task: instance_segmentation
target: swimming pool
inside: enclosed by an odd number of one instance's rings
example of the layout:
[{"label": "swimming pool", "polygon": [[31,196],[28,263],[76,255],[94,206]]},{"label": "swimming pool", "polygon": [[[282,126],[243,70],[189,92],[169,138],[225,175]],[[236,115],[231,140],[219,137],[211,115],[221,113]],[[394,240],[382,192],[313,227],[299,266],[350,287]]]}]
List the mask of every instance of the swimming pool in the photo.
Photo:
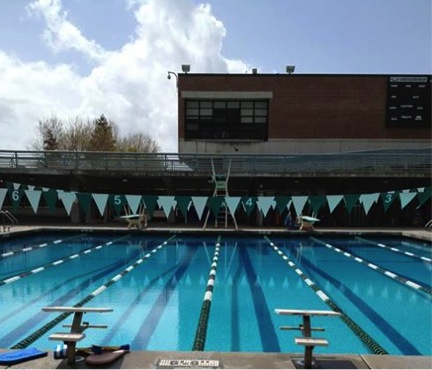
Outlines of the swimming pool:
[{"label": "swimming pool", "polygon": [[[0,320],[2,329],[0,333],[0,348],[23,348],[29,345],[44,349],[51,349],[58,343],[48,340],[50,333],[66,331],[61,325],[72,322],[71,316],[64,320],[57,319],[59,314],[42,312],[42,307],[82,305],[114,308],[112,313],[86,315],[84,319],[92,324],[108,324],[108,329],[87,329],[85,338],[77,346],[130,344],[133,350],[192,351],[199,335],[205,351],[281,352],[295,353],[304,350],[293,343],[299,332],[278,330],[281,325],[299,325],[299,317],[279,316],[274,313],[275,308],[326,310],[339,310],[344,314],[339,318],[313,317],[313,325],[327,328],[317,336],[329,339],[330,346],[317,348],[316,353],[387,353],[395,355],[432,355],[432,341],[432,264],[430,243],[399,237],[384,237],[376,235],[340,235],[315,233],[311,235],[239,235],[235,237],[225,234],[151,234],[112,232],[76,232],[59,233],[47,232],[14,238],[0,238]],[[207,320],[202,320],[203,297],[209,297],[209,292],[213,292]]]}]

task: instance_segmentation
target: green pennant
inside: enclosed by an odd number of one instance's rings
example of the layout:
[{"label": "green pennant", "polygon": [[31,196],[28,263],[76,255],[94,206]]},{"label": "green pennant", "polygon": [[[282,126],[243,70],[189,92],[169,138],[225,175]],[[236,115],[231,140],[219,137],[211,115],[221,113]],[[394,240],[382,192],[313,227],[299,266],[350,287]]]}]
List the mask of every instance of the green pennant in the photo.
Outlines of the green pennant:
[{"label": "green pennant", "polygon": [[352,211],[352,210],[358,201],[360,196],[361,195],[355,194],[351,194],[349,195],[344,195],[344,200],[346,208],[349,215]]},{"label": "green pennant", "polygon": [[326,202],[326,197],[323,195],[311,195],[313,196],[309,196],[309,200],[312,210],[315,214],[317,214],[321,208]]},{"label": "green pennant", "polygon": [[214,197],[209,197],[207,202],[207,206],[210,208],[213,213],[214,216],[217,217],[219,213],[219,211],[224,201],[224,197],[220,196],[216,196]]},{"label": "green pennant", "polygon": [[111,205],[115,212],[117,216],[121,215],[124,207],[127,203],[125,196],[123,195],[110,194],[108,200],[108,204]]},{"label": "green pennant", "polygon": [[10,197],[12,204],[12,208],[14,212],[16,212],[18,208],[22,198],[23,194],[23,190],[15,189],[10,189],[9,192]]},{"label": "green pennant", "polygon": [[393,202],[396,198],[398,194],[399,193],[393,192],[388,192],[386,193],[381,193],[381,198],[383,203],[384,211],[387,212],[387,211],[392,204]]},{"label": "green pennant", "polygon": [[417,209],[419,208],[427,201],[431,198],[432,194],[432,188],[424,188],[426,189],[422,192],[418,192],[417,195],[418,204]]},{"label": "green pennant", "polygon": [[241,200],[242,203],[246,213],[249,217],[256,205],[256,202],[257,198],[255,197],[242,197]]},{"label": "green pennant", "polygon": [[146,212],[149,218],[153,217],[153,214],[155,209],[157,205],[157,202],[158,196],[155,196],[152,195],[148,196],[144,196],[142,197],[146,208]]},{"label": "green pennant", "polygon": [[79,204],[84,213],[86,214],[89,212],[90,208],[90,202],[92,198],[92,194],[90,193],[76,193],[76,196]]},{"label": "green pennant", "polygon": [[58,198],[57,191],[54,189],[50,189],[50,190],[42,192],[42,196],[46,203],[48,207],[48,210],[51,212],[56,210],[56,205]]},{"label": "green pennant", "polygon": [[282,214],[287,208],[288,203],[291,199],[291,197],[289,196],[276,196],[275,198],[276,204],[276,208],[279,213]]},{"label": "green pennant", "polygon": [[192,200],[193,199],[189,196],[176,196],[175,199],[177,202],[177,206],[180,211],[184,217],[186,217],[190,203]]}]

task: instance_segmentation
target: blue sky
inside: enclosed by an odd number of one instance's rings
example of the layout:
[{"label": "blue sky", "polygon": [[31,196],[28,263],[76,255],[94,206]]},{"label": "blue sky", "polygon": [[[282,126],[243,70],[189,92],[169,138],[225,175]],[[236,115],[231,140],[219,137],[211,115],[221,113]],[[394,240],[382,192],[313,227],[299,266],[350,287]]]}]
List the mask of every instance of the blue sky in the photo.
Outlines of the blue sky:
[{"label": "blue sky", "polygon": [[35,136],[38,121],[55,115],[66,123],[77,117],[93,119],[103,113],[118,125],[122,134],[139,131],[152,135],[165,152],[175,152],[177,148],[177,114],[175,85],[165,78],[168,70],[178,71],[181,64],[191,64],[191,72],[207,73],[218,72],[245,73],[256,67],[262,73],[283,73],[287,64],[296,64],[296,73],[423,74],[432,72],[432,2],[428,0],[215,0],[208,1],[187,0],[0,0],[0,7],[0,117],[0,149],[26,149]]}]

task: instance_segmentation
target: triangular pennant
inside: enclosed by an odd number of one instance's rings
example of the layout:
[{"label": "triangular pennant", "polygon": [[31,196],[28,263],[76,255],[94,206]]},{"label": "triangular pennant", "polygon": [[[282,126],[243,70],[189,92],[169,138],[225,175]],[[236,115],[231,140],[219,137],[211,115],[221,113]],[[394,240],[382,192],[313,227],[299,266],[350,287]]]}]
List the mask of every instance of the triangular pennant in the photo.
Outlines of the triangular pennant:
[{"label": "triangular pennant", "polygon": [[161,205],[161,207],[165,214],[167,218],[168,218],[171,212],[171,211],[176,205],[175,197],[173,196],[159,196],[158,199]]},{"label": "triangular pennant", "polygon": [[382,202],[383,202],[384,211],[386,212],[389,208],[393,202],[397,195],[397,193],[395,192],[388,192],[386,193],[381,193]]},{"label": "triangular pennant", "polygon": [[51,188],[43,187],[41,188],[43,192],[48,192],[50,189]]},{"label": "triangular pennant", "polygon": [[207,202],[208,197],[198,196],[193,196],[192,199],[193,204],[195,208],[199,220],[201,220],[203,212]]},{"label": "triangular pennant", "polygon": [[307,200],[308,200],[308,196],[292,196],[292,200],[297,217],[298,216],[302,214],[304,206],[305,205]]},{"label": "triangular pennant", "polygon": [[348,195],[344,195],[344,200],[346,208],[349,215],[352,211],[352,210],[356,204],[359,199],[359,195],[355,194],[350,194]]},{"label": "triangular pennant", "polygon": [[18,190],[20,188],[21,184],[17,183],[12,183],[13,187],[14,190]]},{"label": "triangular pennant", "polygon": [[41,193],[43,193],[39,190],[26,190],[24,191],[35,214],[36,214],[38,209],[41,196]]},{"label": "triangular pennant", "polygon": [[242,203],[244,208],[247,215],[249,217],[255,207],[256,203],[256,197],[242,197],[241,200]]},{"label": "triangular pennant", "polygon": [[414,199],[417,194],[412,192],[402,192],[404,193],[399,193],[399,196],[401,204],[401,209],[402,209],[407,205]]},{"label": "triangular pennant", "polygon": [[19,206],[20,202],[22,198],[23,192],[24,191],[16,189],[14,190],[10,190],[10,198],[12,203],[13,211],[16,212]]},{"label": "triangular pennant", "polygon": [[207,204],[207,205],[213,213],[215,217],[217,217],[221,206],[224,201],[224,197],[218,196],[214,196],[216,197],[209,197]]},{"label": "triangular pennant", "polygon": [[289,196],[277,196],[275,197],[276,207],[277,211],[281,214],[285,211],[288,205],[288,203],[291,199],[291,197]]},{"label": "triangular pennant", "polygon": [[327,201],[329,208],[331,214],[343,198],[343,196],[341,195],[327,195],[326,197],[327,199]]},{"label": "triangular pennant", "polygon": [[417,209],[421,207],[426,201],[428,201],[432,194],[431,188],[425,188],[424,191],[420,192],[417,193],[418,204]]},{"label": "triangular pennant", "polygon": [[184,217],[186,217],[188,212],[189,206],[192,200],[190,196],[177,196],[175,197],[177,205],[177,206],[180,211]]},{"label": "triangular pennant", "polygon": [[75,192],[60,192],[58,195],[61,200],[68,215],[69,217],[70,215],[71,209],[73,204],[76,199],[76,195]]},{"label": "triangular pennant", "polygon": [[103,194],[95,193],[93,194],[92,195],[94,200],[96,204],[100,214],[102,216],[104,215],[106,206],[108,199],[108,194]]},{"label": "triangular pennant", "polygon": [[47,191],[43,191],[42,195],[46,202],[50,211],[54,211],[56,208],[57,199],[58,199],[57,191],[53,189]]},{"label": "triangular pennant", "polygon": [[139,210],[140,202],[141,204],[142,196],[140,195],[125,195],[126,200],[129,206],[132,215],[133,214],[138,214]]},{"label": "triangular pennant", "polygon": [[31,185],[27,185],[28,190],[35,190],[35,186]]},{"label": "triangular pennant", "polygon": [[224,198],[231,215],[234,216],[240,202],[241,198],[242,197],[234,197],[228,196]]},{"label": "triangular pennant", "polygon": [[78,200],[78,202],[83,212],[86,214],[89,212],[90,207],[90,203],[92,196],[90,193],[76,193],[76,196]]},{"label": "triangular pennant", "polygon": [[264,217],[266,217],[270,207],[275,206],[274,196],[258,196],[256,204],[257,204],[258,209],[262,212]]},{"label": "triangular pennant", "polygon": [[147,196],[145,194],[142,198],[145,204],[146,210],[148,217],[153,217],[153,214],[157,204],[157,200],[158,200],[157,196],[151,195]]},{"label": "triangular pennant", "polygon": [[312,195],[314,196],[309,196],[309,200],[312,210],[315,214],[319,214],[318,213],[323,205],[324,205],[326,201],[326,197],[323,195]]},{"label": "triangular pennant", "polygon": [[360,195],[359,200],[362,204],[366,215],[367,215],[369,211],[373,204],[377,202],[378,199],[380,194],[378,193],[374,193],[372,194],[364,194]]},{"label": "triangular pennant", "polygon": [[0,188],[0,210],[2,209],[3,203],[5,198],[8,191],[8,189],[6,188]]},{"label": "triangular pennant", "polygon": [[118,194],[110,194],[108,198],[108,202],[114,210],[114,211],[118,216],[122,214],[123,210],[124,207],[126,203],[126,199],[124,195]]}]

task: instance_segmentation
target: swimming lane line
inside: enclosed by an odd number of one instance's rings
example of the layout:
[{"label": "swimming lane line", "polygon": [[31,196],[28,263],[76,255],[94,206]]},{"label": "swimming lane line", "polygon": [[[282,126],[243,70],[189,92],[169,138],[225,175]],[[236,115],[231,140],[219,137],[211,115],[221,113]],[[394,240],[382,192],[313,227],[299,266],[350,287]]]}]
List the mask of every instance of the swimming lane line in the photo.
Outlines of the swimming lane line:
[{"label": "swimming lane line", "polygon": [[[72,307],[81,307],[97,296],[120,279],[131,271],[166,245],[169,241],[175,237],[175,234],[168,239],[148,253],[143,257],[140,258],[131,265],[121,272],[112,278],[107,282],[99,287],[91,293]],[[50,330],[59,323],[73,313],[69,312],[66,312],[59,315],[23,340],[10,348],[13,349],[21,349],[27,347],[49,331]],[[125,236],[129,238],[129,235]]]},{"label": "swimming lane line", "polygon": [[340,317],[344,322],[365,345],[375,354],[387,354],[389,353],[353,320],[334,302],[325,294],[321,288],[320,288],[289,259],[267,236],[263,236],[273,248],[278,255],[293,269],[316,294],[320,299],[334,311],[341,313]]},{"label": "swimming lane line", "polygon": [[388,270],[387,270],[360,257],[336,247],[319,239],[314,237],[310,237],[310,239],[326,247],[358,262],[378,272],[387,277],[405,285],[409,287],[426,293],[432,296],[432,290],[429,288],[419,284],[411,281]]},{"label": "swimming lane line", "polygon": [[23,248],[15,251],[11,251],[3,253],[0,255],[0,259],[6,258],[15,255],[19,254],[46,247],[50,245],[55,245],[63,242],[67,240],[81,236],[86,235],[86,233],[82,233],[80,234],[71,236],[63,239],[59,239],[54,241],[43,243],[36,245]]},{"label": "swimming lane line", "polygon": [[25,277],[38,273],[47,269],[58,265],[74,259],[79,257],[82,255],[87,254],[100,249],[113,243],[125,238],[130,237],[127,235],[122,237],[96,246],[71,255],[66,257],[44,265],[40,266],[28,271],[26,271],[17,275],[12,276],[2,280],[0,280],[0,286],[12,283]]},{"label": "swimming lane line", "polygon": [[220,244],[221,236],[219,235],[216,242],[214,252],[207,283],[199,319],[192,351],[204,351],[205,346],[208,323],[210,312],[212,298],[218,262],[219,253],[220,249]]},{"label": "swimming lane line", "polygon": [[380,247],[384,249],[390,250],[396,253],[402,254],[412,258],[419,259],[426,262],[431,263],[432,263],[432,259],[427,257],[421,256],[419,256],[411,252],[401,250],[395,247],[390,247],[382,243],[380,243],[373,241],[360,237],[357,236],[356,239],[366,243],[374,245]]}]

